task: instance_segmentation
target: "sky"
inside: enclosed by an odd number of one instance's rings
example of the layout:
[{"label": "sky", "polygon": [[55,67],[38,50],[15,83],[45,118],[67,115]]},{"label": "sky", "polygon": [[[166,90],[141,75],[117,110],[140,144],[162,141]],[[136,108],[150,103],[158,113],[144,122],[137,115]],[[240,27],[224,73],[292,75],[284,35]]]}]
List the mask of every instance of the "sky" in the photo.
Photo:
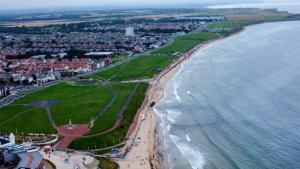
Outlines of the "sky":
[{"label": "sky", "polygon": [[235,2],[256,1],[260,1],[258,0],[0,0],[0,10],[23,9],[27,9],[50,8],[57,8],[78,7],[97,6],[101,7],[105,7],[109,6],[114,7],[114,6],[118,7],[125,6],[123,7],[136,6],[166,6],[171,5],[175,6],[194,4],[200,4],[218,2],[216,3],[225,2]]},{"label": "sky", "polygon": [[[125,7],[136,6],[140,7],[143,6],[147,7],[152,6],[160,6],[164,7],[172,5],[173,6],[177,6],[193,4],[199,4],[216,3],[220,4],[221,3],[238,3],[268,1],[266,2],[273,1],[281,1],[279,0],[0,0],[0,10],[5,10],[28,9],[34,9],[49,8],[53,8],[84,7],[97,7],[101,8],[110,7]],[[291,1],[289,0],[281,0],[284,1]],[[300,0],[293,0],[296,1],[300,1]]]}]

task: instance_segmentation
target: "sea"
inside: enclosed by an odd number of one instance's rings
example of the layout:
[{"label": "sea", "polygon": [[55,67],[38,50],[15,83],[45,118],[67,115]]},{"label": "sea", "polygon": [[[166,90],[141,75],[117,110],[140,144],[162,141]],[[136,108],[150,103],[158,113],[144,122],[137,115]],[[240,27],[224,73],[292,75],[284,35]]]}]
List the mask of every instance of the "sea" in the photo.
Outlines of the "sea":
[{"label": "sea", "polygon": [[165,163],[162,168],[181,169],[300,169],[300,21],[266,23],[247,27],[242,33],[217,41],[198,51],[187,61],[183,64],[180,70],[169,82],[166,87],[163,99],[154,107],[161,120],[160,126],[164,141]]}]

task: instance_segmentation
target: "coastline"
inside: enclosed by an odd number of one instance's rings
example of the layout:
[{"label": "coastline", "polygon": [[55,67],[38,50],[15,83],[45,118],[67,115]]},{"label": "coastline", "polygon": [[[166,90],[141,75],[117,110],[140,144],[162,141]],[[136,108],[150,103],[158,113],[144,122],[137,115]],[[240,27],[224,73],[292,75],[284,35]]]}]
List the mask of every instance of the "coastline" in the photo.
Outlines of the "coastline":
[{"label": "coastline", "polygon": [[220,37],[216,39],[204,42],[199,44],[186,53],[159,74],[152,79],[149,83],[150,85],[145,95],[145,99],[143,105],[138,111],[132,124],[129,130],[127,135],[128,141],[127,140],[123,151],[129,151],[123,160],[117,161],[121,169],[131,168],[134,169],[158,169],[162,168],[164,163],[168,163],[163,159],[165,158],[164,151],[162,134],[159,128],[160,118],[153,108],[149,105],[153,102],[158,103],[163,97],[165,93],[165,88],[169,81],[178,73],[181,68],[182,64],[190,59],[193,55],[209,45],[217,41],[221,40],[225,38],[231,37],[241,32],[246,28],[242,28],[242,29],[226,37]]}]

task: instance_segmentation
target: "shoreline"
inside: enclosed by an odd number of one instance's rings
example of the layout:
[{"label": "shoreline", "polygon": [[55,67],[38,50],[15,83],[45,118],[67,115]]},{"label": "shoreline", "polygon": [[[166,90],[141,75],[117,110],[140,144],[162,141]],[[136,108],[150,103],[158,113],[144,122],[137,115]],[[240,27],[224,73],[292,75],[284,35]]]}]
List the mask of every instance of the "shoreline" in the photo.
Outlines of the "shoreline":
[{"label": "shoreline", "polygon": [[168,83],[179,71],[182,67],[182,64],[190,59],[193,55],[209,45],[217,41],[234,36],[245,30],[243,27],[242,29],[226,37],[220,37],[216,39],[204,42],[197,45],[189,51],[183,55],[165,69],[159,74],[154,77],[149,83],[150,85],[145,95],[145,99],[143,104],[138,111],[132,124],[128,132],[127,136],[128,140],[127,140],[123,151],[127,151],[126,156],[122,160],[117,161],[120,166],[120,169],[124,169],[128,168],[137,169],[143,168],[144,169],[160,169],[165,162],[164,160],[165,156],[163,150],[164,150],[163,143],[162,133],[159,129],[160,117],[150,105],[153,102],[157,103],[164,97],[165,93],[165,88]]}]

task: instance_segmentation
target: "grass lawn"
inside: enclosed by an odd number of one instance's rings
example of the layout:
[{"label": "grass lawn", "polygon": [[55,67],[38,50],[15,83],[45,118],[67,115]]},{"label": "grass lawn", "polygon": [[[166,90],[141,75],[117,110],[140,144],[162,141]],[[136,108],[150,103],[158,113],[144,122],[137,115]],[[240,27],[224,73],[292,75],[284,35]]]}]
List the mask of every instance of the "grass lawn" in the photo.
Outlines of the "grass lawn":
[{"label": "grass lawn", "polygon": [[153,53],[173,53],[177,52],[184,53],[188,51],[198,44],[204,41],[205,41],[217,38],[218,36],[218,34],[214,33],[202,32],[198,32],[200,33],[189,34],[181,36],[175,38],[174,42],[168,46],[167,46],[156,51]]},{"label": "grass lawn", "polygon": [[31,108],[26,104],[37,100],[60,100],[59,104],[51,108],[53,118],[57,126],[68,124],[70,118],[74,124],[80,124],[87,123],[101,111],[113,98],[113,93],[105,87],[100,85],[88,86],[83,86],[69,85],[66,83],[59,83],[59,84],[49,87],[28,95],[23,98],[18,100],[11,104],[0,109],[0,119],[2,123],[0,123],[0,131],[15,132],[17,127],[18,131],[28,132],[49,133],[56,133],[48,121],[47,112],[42,108]]},{"label": "grass lawn", "polygon": [[127,56],[117,55],[119,56],[113,56],[112,61],[114,62],[112,63],[123,62],[127,61]]},{"label": "grass lawn", "polygon": [[0,109],[0,111],[1,117],[8,109],[12,110],[9,112],[13,112],[13,116],[10,118],[5,118],[9,120],[7,120],[3,123],[0,126],[0,132],[6,132],[23,133],[21,132],[28,133],[47,133],[45,134],[52,133],[56,133],[56,131],[51,125],[48,120],[47,115],[45,110],[41,108],[26,108],[25,112],[22,107],[21,109],[23,110],[17,109],[13,109],[17,107],[15,106],[8,106],[9,108],[5,107]]},{"label": "grass lawn", "polygon": [[94,90],[99,86],[83,86],[69,85],[66,83],[60,83],[43,89],[28,95],[25,97],[14,102],[13,104],[26,104],[36,100],[55,100],[57,99],[62,100],[70,98],[79,94],[79,92],[84,93],[92,91],[90,90]]},{"label": "grass lawn", "polygon": [[28,103],[37,100],[60,100],[59,104],[51,108],[52,115],[55,122],[57,126],[68,124],[70,118],[73,124],[82,124],[87,123],[95,116],[100,112],[105,105],[107,105],[112,98],[112,93],[103,87],[99,85],[89,86],[79,86],[69,85],[66,83],[61,83],[44,89],[29,95],[17,101],[16,103]]},{"label": "grass lawn", "polygon": [[[27,109],[27,112],[29,108],[27,106],[23,105],[10,105],[6,106],[0,109],[0,124],[7,120],[7,119],[11,118],[16,115],[26,111]],[[1,131],[1,127],[0,129]]]},{"label": "grass lawn", "polygon": [[148,84],[142,83],[139,87],[137,91],[132,100],[131,100],[124,113],[124,116],[120,127],[117,129],[109,133],[102,135],[98,136],[94,136],[81,138],[76,140],[71,143],[70,148],[77,149],[86,149],[103,148],[105,147],[114,145],[119,143],[123,141],[130,126],[138,109],[139,109],[142,104],[145,97],[145,93],[148,87]]},{"label": "grass lawn", "polygon": [[209,29],[229,29],[234,30],[239,28],[243,25],[238,21],[225,21],[223,22],[215,23],[208,26]]},{"label": "grass lawn", "polygon": [[158,69],[162,69],[169,65],[175,58],[176,57],[165,55],[161,56],[157,56],[145,55],[136,58],[130,61],[117,66],[102,72],[96,73],[97,76],[114,81],[116,81],[127,80],[132,79],[151,78],[152,77],[156,74]]},{"label": "grass lawn", "polygon": [[133,89],[135,84],[131,83],[125,84],[118,83],[114,84],[111,84],[107,86],[109,87],[116,92],[117,96],[117,98],[113,105],[99,120],[95,122],[94,126],[91,128],[91,132],[88,134],[93,134],[99,132],[104,131],[108,129],[112,128],[116,121],[117,115],[119,111],[128,98],[130,94]]},{"label": "grass lawn", "polygon": [[78,91],[77,95],[74,95],[70,97],[67,96],[65,100],[64,98],[59,105],[54,107],[51,109],[54,121],[56,122],[56,125],[60,126],[66,124],[68,124],[69,120],[70,119],[71,119],[73,124],[81,124],[90,122],[90,120],[98,114],[109,102],[112,99],[113,95],[111,92],[102,87],[100,87],[85,93],[81,93],[81,91]]},{"label": "grass lawn", "polygon": [[11,104],[0,109],[0,132],[21,132],[30,133],[34,132],[41,133],[56,133],[56,130],[49,123],[46,110],[42,108],[32,108],[27,106],[27,103],[37,100],[60,100],[59,104],[51,108],[53,118],[57,126],[68,124],[70,118],[74,124],[78,124],[87,123],[100,112],[101,112],[108,103],[112,100],[113,96],[112,91],[116,93],[116,99],[112,106],[95,122],[90,134],[104,131],[112,127],[115,123],[119,111],[128,98],[135,85],[131,83],[126,84],[116,83],[108,84],[104,86],[97,85],[93,86],[84,86],[68,85],[68,83],[61,83],[31,94]]}]

